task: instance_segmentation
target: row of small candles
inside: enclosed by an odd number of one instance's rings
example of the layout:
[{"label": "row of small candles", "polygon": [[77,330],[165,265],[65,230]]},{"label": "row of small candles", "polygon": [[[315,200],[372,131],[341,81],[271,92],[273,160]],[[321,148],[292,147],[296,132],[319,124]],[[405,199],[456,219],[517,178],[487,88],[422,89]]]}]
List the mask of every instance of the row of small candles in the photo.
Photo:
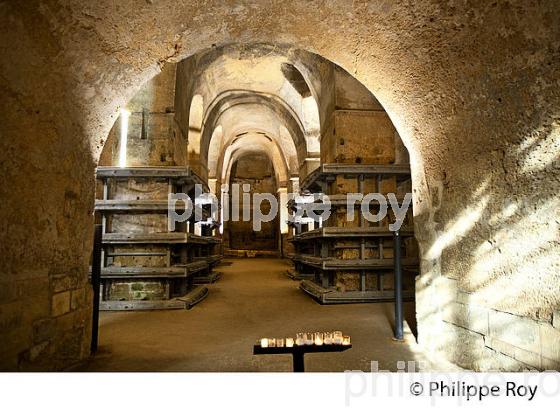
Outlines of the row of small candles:
[{"label": "row of small candles", "polygon": [[301,333],[297,333],[295,339],[290,337],[286,338],[264,338],[260,339],[260,345],[262,348],[277,347],[292,347],[295,345],[299,346],[310,345],[329,345],[333,344],[338,345],[350,345],[351,341],[350,336],[344,336],[341,331],[336,331],[332,332],[323,332]]}]

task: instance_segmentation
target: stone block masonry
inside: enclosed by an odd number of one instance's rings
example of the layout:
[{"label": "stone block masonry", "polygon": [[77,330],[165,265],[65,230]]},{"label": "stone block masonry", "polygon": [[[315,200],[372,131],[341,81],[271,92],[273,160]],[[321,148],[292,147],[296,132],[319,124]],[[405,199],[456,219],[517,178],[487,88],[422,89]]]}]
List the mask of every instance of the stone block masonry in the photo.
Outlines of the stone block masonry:
[{"label": "stone block masonry", "polygon": [[7,298],[19,295],[22,299],[13,302],[0,304],[0,331],[7,341],[0,346],[0,354],[12,354],[13,360],[1,363],[0,370],[19,370],[26,371],[49,370],[64,370],[78,363],[89,355],[89,342],[91,330],[91,292],[89,284],[67,279],[73,275],[54,275],[50,282],[46,279],[36,279],[31,282],[25,281],[16,282],[15,294],[9,295],[5,289],[2,295]]},{"label": "stone block masonry", "polygon": [[440,282],[440,290],[448,290],[441,317],[444,323],[444,330],[447,335],[444,342],[440,346],[446,357],[464,367],[482,371],[502,369],[507,371],[514,370],[539,370],[558,369],[560,365],[560,329],[554,326],[554,318],[550,321],[542,321],[497,310],[470,302],[470,294],[459,290],[455,279],[443,278]]}]

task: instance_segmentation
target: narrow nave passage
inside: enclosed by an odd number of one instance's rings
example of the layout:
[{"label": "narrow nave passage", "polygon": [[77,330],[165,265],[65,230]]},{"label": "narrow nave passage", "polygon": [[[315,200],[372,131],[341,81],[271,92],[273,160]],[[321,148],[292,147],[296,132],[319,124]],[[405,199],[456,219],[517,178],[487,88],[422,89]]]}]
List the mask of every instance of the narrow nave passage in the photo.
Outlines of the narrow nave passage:
[{"label": "narrow nave passage", "polygon": [[[288,337],[302,331],[324,331],[341,330],[352,336],[353,348],[343,353],[306,355],[306,371],[323,372],[354,370],[370,371],[373,360],[380,369],[396,371],[399,361],[423,362],[426,370],[450,370],[449,364],[430,362],[418,349],[412,335],[408,334],[404,343],[392,341],[392,323],[393,312],[391,303],[321,306],[298,290],[298,282],[286,279],[285,272],[289,265],[285,260],[262,258],[236,258],[227,260],[231,265],[218,267],[223,274],[221,280],[209,286],[211,296],[190,310],[182,310],[123,312],[101,312],[100,351],[82,370],[99,371],[292,371],[291,356],[252,356],[252,346],[260,337]],[[405,307],[407,320],[414,321],[413,304],[407,303]]]}]

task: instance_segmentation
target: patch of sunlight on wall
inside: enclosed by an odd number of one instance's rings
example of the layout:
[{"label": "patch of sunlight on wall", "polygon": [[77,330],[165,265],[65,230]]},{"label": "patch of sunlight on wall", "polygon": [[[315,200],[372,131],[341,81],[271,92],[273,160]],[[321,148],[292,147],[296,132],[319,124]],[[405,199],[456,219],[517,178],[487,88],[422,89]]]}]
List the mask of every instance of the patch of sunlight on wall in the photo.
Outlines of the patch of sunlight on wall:
[{"label": "patch of sunlight on wall", "polygon": [[315,98],[311,95],[302,99],[302,119],[307,135],[307,152],[320,152],[320,141],[319,143],[320,129],[319,116],[318,107]]},{"label": "patch of sunlight on wall", "polygon": [[203,117],[203,97],[197,94],[193,96],[189,112],[189,119],[188,142],[188,149],[189,153],[196,154],[200,154],[200,140]]},{"label": "patch of sunlight on wall", "polygon": [[439,257],[444,249],[455,244],[466,234],[470,231],[480,218],[488,203],[488,196],[485,196],[476,200],[475,204],[470,206],[463,210],[453,222],[447,224],[443,231],[434,242],[426,254],[429,259],[435,259]]},{"label": "patch of sunlight on wall", "polygon": [[551,132],[544,138],[537,135],[529,137],[521,146],[519,152],[521,159],[519,162],[521,167],[521,171],[525,173],[543,170],[552,163],[560,160],[560,123],[553,123]]},{"label": "patch of sunlight on wall", "polygon": [[[470,285],[474,289],[470,298],[474,303],[493,306],[506,310],[514,308],[519,309],[519,301],[521,297],[526,303],[522,304],[529,313],[533,307],[527,298],[529,294],[541,294],[543,289],[547,289],[544,272],[553,272],[560,277],[560,262],[555,248],[559,237],[558,232],[558,216],[560,208],[560,198],[556,197],[534,210],[532,205],[527,209],[519,208],[517,213],[511,214],[511,209],[504,209],[501,220],[493,217],[492,225],[500,228],[495,234],[491,242],[487,241],[478,247],[473,257],[475,261],[468,274]],[[527,226],[537,224],[538,229],[528,230]],[[526,216],[522,216],[522,211],[529,212]],[[544,275],[534,275],[540,271]],[[556,219],[550,216],[556,214]]]}]

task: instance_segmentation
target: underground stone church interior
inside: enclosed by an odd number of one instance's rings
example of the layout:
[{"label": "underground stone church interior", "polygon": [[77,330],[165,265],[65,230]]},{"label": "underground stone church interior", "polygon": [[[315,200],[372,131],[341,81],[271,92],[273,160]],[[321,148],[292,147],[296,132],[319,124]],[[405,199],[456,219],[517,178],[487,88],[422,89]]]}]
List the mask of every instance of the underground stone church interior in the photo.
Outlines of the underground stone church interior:
[{"label": "underground stone church interior", "polygon": [[[33,1],[0,3],[1,73],[0,308],[0,371],[177,371],[262,372],[293,371],[334,372],[349,370],[404,370],[403,363],[414,363],[414,371],[498,371],[560,370],[560,12],[553,1],[438,2],[428,1],[237,2],[109,1]],[[328,197],[330,210],[314,219],[302,210],[323,202]],[[315,353],[303,356],[260,353],[305,349]],[[348,195],[376,199],[368,204],[348,201]],[[256,214],[267,216],[255,230]],[[195,212],[186,217],[189,200]]]}]

